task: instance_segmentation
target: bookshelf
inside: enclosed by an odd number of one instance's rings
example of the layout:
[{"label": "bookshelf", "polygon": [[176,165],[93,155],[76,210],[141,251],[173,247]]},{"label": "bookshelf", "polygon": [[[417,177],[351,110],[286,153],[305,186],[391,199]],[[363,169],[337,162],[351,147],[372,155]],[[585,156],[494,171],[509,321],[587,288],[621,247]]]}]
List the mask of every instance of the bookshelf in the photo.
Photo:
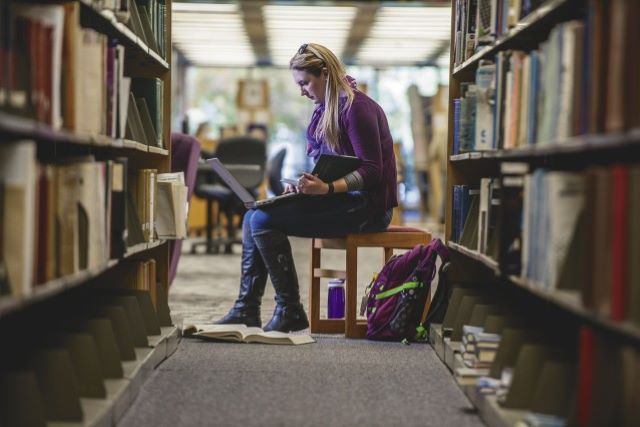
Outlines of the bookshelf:
[{"label": "bookshelf", "polygon": [[[485,421],[490,426],[507,426],[526,419],[534,423],[534,413],[552,415],[548,423],[563,421],[572,425],[634,425],[640,418],[625,402],[638,399],[640,348],[640,280],[638,276],[640,193],[640,86],[634,77],[640,72],[639,61],[627,58],[640,38],[640,31],[631,18],[640,12],[638,3],[631,0],[548,0],[544,1],[494,0],[452,0],[451,48],[446,217],[446,241],[453,255],[454,294],[473,302],[466,313],[459,298],[457,308],[450,304],[444,324],[432,326],[431,343]],[[477,346],[487,345],[470,327],[479,327],[500,343],[488,364],[480,362]],[[571,411],[560,411],[547,396],[564,389]],[[528,375],[527,389],[537,391],[525,399],[509,386],[522,391],[522,382]],[[462,341],[454,341],[449,334],[467,324]],[[479,369],[491,367],[491,374],[483,378]],[[511,352],[509,364],[502,364],[505,352]],[[486,315],[482,310],[497,311],[500,315]]]},{"label": "bookshelf", "polygon": [[156,367],[176,350],[180,335],[171,320],[168,305],[169,240],[155,237],[156,175],[171,171],[170,119],[171,109],[171,0],[69,0],[61,2],[13,0],[0,4],[0,54],[0,275],[0,331],[4,343],[0,358],[0,425],[62,423],[70,425],[114,425],[122,418],[143,384]]}]

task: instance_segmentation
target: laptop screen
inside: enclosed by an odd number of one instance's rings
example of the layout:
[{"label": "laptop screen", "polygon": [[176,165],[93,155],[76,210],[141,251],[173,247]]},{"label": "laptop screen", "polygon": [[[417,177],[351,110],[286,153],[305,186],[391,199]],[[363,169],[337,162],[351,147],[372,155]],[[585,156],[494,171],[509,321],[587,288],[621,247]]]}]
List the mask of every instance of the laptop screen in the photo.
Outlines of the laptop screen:
[{"label": "laptop screen", "polygon": [[213,158],[205,160],[213,169],[219,176],[240,199],[244,203],[249,203],[255,201],[254,197],[250,194],[248,190],[241,185],[238,181],[217,158]]}]

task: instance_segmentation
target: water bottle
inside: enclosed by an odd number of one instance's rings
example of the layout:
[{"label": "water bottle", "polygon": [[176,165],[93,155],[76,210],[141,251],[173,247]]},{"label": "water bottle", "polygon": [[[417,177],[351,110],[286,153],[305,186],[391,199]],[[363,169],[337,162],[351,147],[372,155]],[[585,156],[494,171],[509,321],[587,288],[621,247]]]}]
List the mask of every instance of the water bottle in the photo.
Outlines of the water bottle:
[{"label": "water bottle", "polygon": [[345,298],[344,279],[331,279],[328,283],[328,319],[340,319],[344,318]]}]

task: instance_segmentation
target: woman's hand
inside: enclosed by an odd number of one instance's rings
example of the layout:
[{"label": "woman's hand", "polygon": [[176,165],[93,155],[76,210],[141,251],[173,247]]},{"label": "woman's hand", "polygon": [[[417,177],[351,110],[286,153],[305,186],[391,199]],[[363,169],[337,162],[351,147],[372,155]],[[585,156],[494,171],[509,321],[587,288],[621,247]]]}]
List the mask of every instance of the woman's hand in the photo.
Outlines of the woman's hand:
[{"label": "woman's hand", "polygon": [[294,185],[289,184],[285,184],[283,194],[292,193],[297,193],[299,192],[297,187]]},{"label": "woman's hand", "polygon": [[326,194],[328,191],[328,185],[317,177],[311,174],[305,172],[298,181],[298,191],[307,194]]}]

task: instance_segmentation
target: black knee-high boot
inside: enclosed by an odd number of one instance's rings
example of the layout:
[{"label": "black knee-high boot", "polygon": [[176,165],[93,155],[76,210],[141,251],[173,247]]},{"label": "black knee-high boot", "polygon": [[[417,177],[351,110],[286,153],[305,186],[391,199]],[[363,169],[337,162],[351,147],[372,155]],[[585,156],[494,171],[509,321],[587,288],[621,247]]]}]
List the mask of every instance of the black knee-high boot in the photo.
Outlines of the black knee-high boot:
[{"label": "black knee-high boot", "polygon": [[289,240],[280,232],[271,230],[266,232],[256,233],[252,237],[259,248],[276,293],[276,307],[272,318],[264,328],[265,332],[273,330],[283,332],[296,331],[306,329],[309,325],[306,314],[300,301],[298,277],[296,272]]},{"label": "black knee-high boot", "polygon": [[260,310],[261,300],[264,293],[268,273],[259,250],[250,234],[250,230],[244,231],[243,240],[243,246],[241,266],[241,275],[239,295],[234,305],[223,318],[215,322],[217,324],[244,324],[251,327],[261,327]]}]

